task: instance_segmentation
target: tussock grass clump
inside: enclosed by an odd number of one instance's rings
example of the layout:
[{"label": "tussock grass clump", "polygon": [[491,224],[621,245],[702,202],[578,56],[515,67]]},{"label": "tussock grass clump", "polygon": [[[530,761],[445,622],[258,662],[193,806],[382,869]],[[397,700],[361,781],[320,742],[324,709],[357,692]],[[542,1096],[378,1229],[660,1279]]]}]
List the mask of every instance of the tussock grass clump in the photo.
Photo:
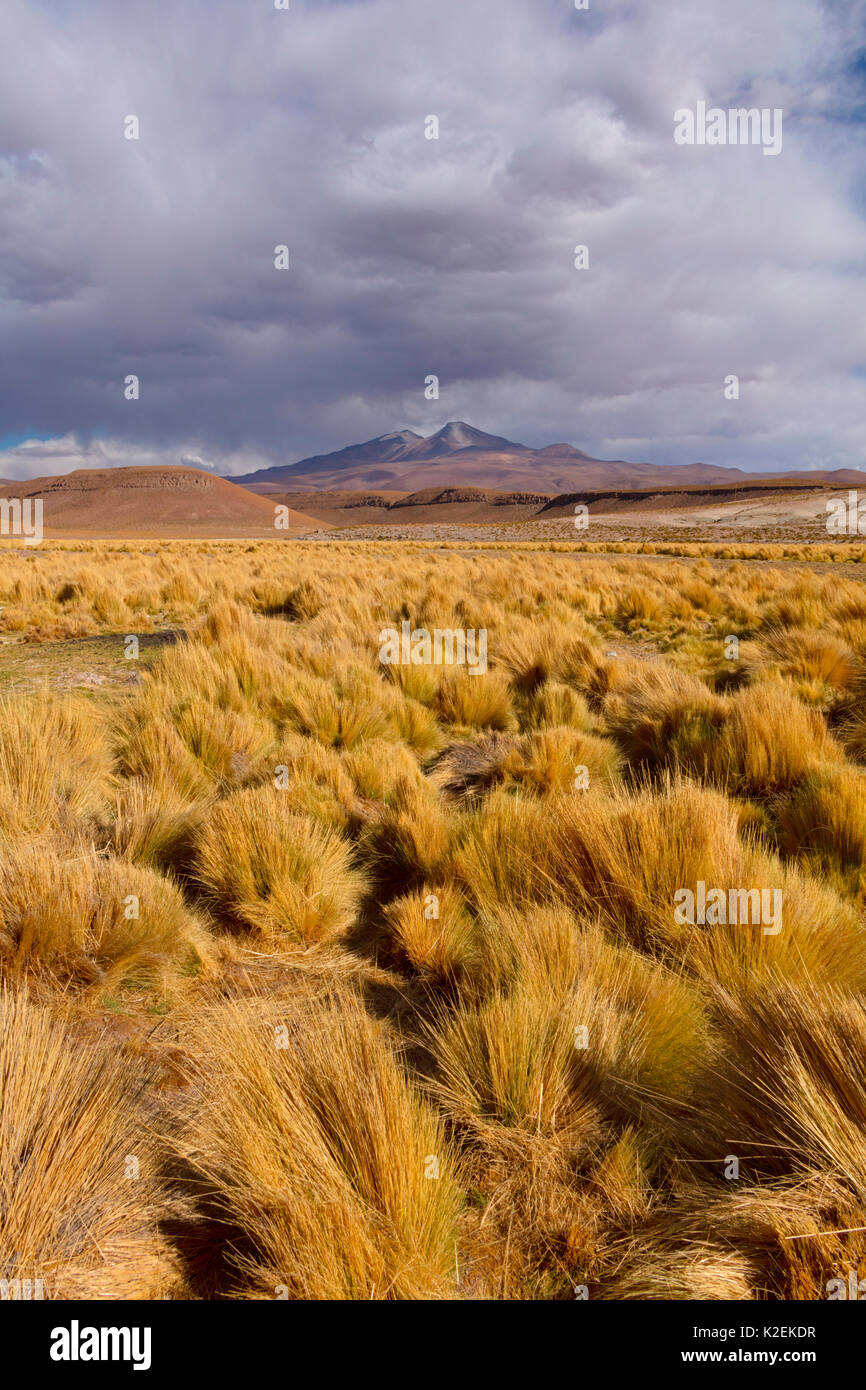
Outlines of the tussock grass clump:
[{"label": "tussock grass clump", "polygon": [[383,738],[392,727],[385,699],[385,689],[373,674],[357,669],[334,681],[298,672],[284,698],[281,712],[289,727],[333,747],[351,749],[365,740]]},{"label": "tussock grass clump", "polygon": [[[559,799],[550,829],[547,882],[536,881],[536,897],[553,891],[579,911],[599,914],[611,935],[711,979],[735,980],[740,989],[757,988],[777,971],[786,979],[852,984],[863,979],[865,937],[853,909],[829,888],[796,872],[739,838],[737,809],[725,795],[687,783],[674,783],[658,792],[617,793],[608,798]],[[781,895],[780,931],[769,933],[737,901],[737,920],[716,925],[678,922],[675,907],[679,890],[697,891],[698,881],[723,891],[727,905],[731,894],[758,887]]]},{"label": "tussock grass clump", "polygon": [[605,725],[619,743],[631,764],[654,771],[679,765],[693,770],[699,775],[724,724],[727,707],[722,699],[714,695],[698,680],[665,663],[632,662],[618,670],[616,684],[604,705]]},{"label": "tussock grass clump", "polygon": [[272,617],[283,617],[291,621],[299,621],[314,618],[322,606],[322,600],[315,587],[309,581],[305,580],[288,590],[272,581],[263,581],[253,586],[243,597],[244,602],[256,612]]},{"label": "tussock grass clump", "polygon": [[520,1134],[550,1136],[562,1133],[567,1141],[585,1147],[599,1134],[599,1115],[594,1105],[581,1095],[578,1083],[579,1061],[575,1040],[579,1009],[564,1006],[552,1012],[545,1002],[531,994],[515,991],[508,994],[494,994],[479,1004],[446,1015],[430,1027],[428,1041],[438,1068],[432,1091],[451,1119],[490,1143],[507,1142],[507,1135],[497,1135],[496,1130],[516,1131]]},{"label": "tussock grass clump", "polygon": [[547,900],[555,891],[555,883],[546,869],[543,855],[550,838],[550,812],[538,799],[515,796],[500,788],[490,795],[483,805],[464,818],[458,827],[449,865],[450,871],[476,909],[483,911],[499,905],[524,905]]},{"label": "tussock grass clump", "polygon": [[480,964],[477,928],[467,909],[462,895],[452,887],[433,887],[425,884],[420,890],[391,901],[384,910],[384,918],[397,952],[423,980],[434,985],[449,986],[462,982],[470,988],[473,974]]},{"label": "tussock grass clump", "polygon": [[850,712],[839,730],[839,739],[847,754],[851,759],[861,765],[866,764],[866,705],[854,709]]},{"label": "tussock grass clump", "polygon": [[834,721],[837,726],[837,735],[848,757],[859,764],[866,764],[866,676],[861,669],[854,680],[850,690],[841,697],[833,711]]},{"label": "tussock grass clump", "polygon": [[115,732],[119,773],[126,779],[139,779],[160,790],[171,800],[187,800],[191,802],[209,799],[214,793],[214,782],[204,766],[187,748],[170,718],[162,710],[131,708],[122,713]]},{"label": "tussock grass clump", "polygon": [[434,702],[435,710],[443,722],[459,726],[506,731],[518,727],[508,683],[498,671],[492,670],[477,675],[461,669],[445,671]]},{"label": "tussock grass clump", "polygon": [[314,618],[322,608],[323,600],[318,588],[308,580],[304,580],[294,586],[286,597],[282,610],[288,618],[298,621]]},{"label": "tussock grass clump", "polygon": [[735,996],[720,986],[709,991],[724,1042],[702,1081],[713,1085],[714,1107],[689,1121],[691,1152],[699,1146],[707,1153],[733,1143],[749,1156],[749,1173],[808,1175],[816,1171],[832,1173],[834,1182],[862,1204],[866,1198],[866,1049],[866,1025],[860,1005],[836,990],[812,990],[781,983],[747,997]]},{"label": "tussock grass clump", "polygon": [[556,904],[549,906],[535,906],[525,909],[506,906],[498,909],[492,906],[479,916],[476,930],[479,944],[478,967],[466,988],[467,997],[474,991],[480,997],[492,992],[508,993],[512,988],[520,986],[541,998],[547,995],[553,1007],[574,990],[585,970],[589,945],[597,937],[598,927],[578,919],[565,905]]},{"label": "tussock grass clump", "polygon": [[598,922],[581,921],[563,905],[519,911],[510,908],[480,919],[478,934],[478,965],[461,993],[466,999],[517,995],[535,1000],[552,1015],[564,1013],[574,1024],[568,1068],[574,1085],[609,1117],[659,1119],[665,1124],[666,1102],[687,1096],[695,1070],[711,1056],[709,1020],[698,986],[631,949],[611,945]]},{"label": "tussock grass clump", "polygon": [[396,894],[417,887],[425,881],[436,881],[451,847],[453,827],[434,789],[426,782],[412,778],[400,780],[396,785],[391,798],[364,826],[359,839],[359,853],[373,880],[382,892]]},{"label": "tussock grass clump", "polygon": [[618,626],[631,629],[642,625],[660,623],[664,615],[664,605],[656,595],[644,587],[632,586],[618,598],[614,612],[614,619]]},{"label": "tussock grass clump", "polygon": [[829,734],[821,716],[801,703],[782,686],[769,685],[741,691],[731,697],[729,714],[720,739],[715,742],[708,770],[710,778],[734,791],[766,795],[792,785],[822,762],[840,761],[841,752]]},{"label": "tussock grass clump", "polygon": [[393,797],[399,784],[417,782],[421,777],[421,770],[414,754],[402,744],[380,740],[368,742],[344,755],[343,765],[358,796],[371,801],[388,801]]},{"label": "tussock grass clump", "polygon": [[401,663],[390,663],[382,665],[382,673],[385,678],[400,689],[404,696],[427,706],[434,704],[442,681],[442,668],[432,665]]},{"label": "tussock grass clump", "polygon": [[0,858],[0,969],[6,974],[41,973],[79,985],[115,986],[129,980],[150,980],[166,989],[177,970],[206,964],[210,956],[209,934],[187,906],[173,881],[149,868],[120,859],[102,857],[91,851],[62,855],[40,843],[5,851]]},{"label": "tussock grass clump", "polygon": [[842,1272],[847,1297],[847,1271],[854,1269],[862,1278],[866,1263],[861,1227],[866,1223],[863,1206],[843,1194],[836,1185],[812,1173],[792,1187],[782,1180],[753,1185],[743,1178],[723,1194],[706,1189],[687,1188],[672,1204],[643,1222],[637,1238],[631,1233],[613,1243],[611,1269],[601,1280],[598,1296],[605,1299],[744,1299],[825,1300],[831,1295],[832,1283]]},{"label": "tussock grass clump", "polygon": [[353,923],[365,886],[364,874],[353,864],[351,845],[339,834],[294,811],[283,793],[271,785],[239,791],[213,807],[197,837],[193,874],[213,914],[238,930],[248,930],[269,941],[306,944],[334,940]]},{"label": "tussock grass clump", "polygon": [[200,633],[162,650],[154,664],[142,673],[139,686],[133,701],[132,710],[140,711],[142,720],[156,710],[169,713],[174,707],[182,708],[185,702],[204,700],[221,709],[242,710],[245,706],[244,696],[224,658],[224,649],[215,648],[202,640]]},{"label": "tussock grass clump", "polygon": [[[4,1082],[0,1138],[0,1279],[42,1280],[46,1299],[157,1299],[168,1295],[180,1285],[177,1260],[159,1228],[167,1197],[159,1182],[159,1147],[141,1114],[138,1100],[150,1081],[145,1066],[120,1058],[108,1044],[83,1043],[70,1035],[56,1016],[31,1002],[23,992],[1,991],[0,996],[0,1076]],[[131,1177],[130,1160],[137,1166]]]},{"label": "tussock grass clump", "polygon": [[843,881],[847,877],[853,888],[862,890],[862,879],[866,866],[866,773],[845,766],[822,769],[808,774],[777,807],[778,837],[781,850],[818,874],[840,875]]},{"label": "tussock grass clump", "polygon": [[195,635],[196,641],[188,644],[194,656],[196,650],[209,654],[217,670],[216,682],[205,693],[212,703],[227,708],[265,713],[273,717],[279,710],[280,693],[287,679],[289,668],[285,646],[284,623],[260,619],[252,640],[241,631],[229,636],[219,645],[207,647],[200,629]]},{"label": "tussock grass clump", "polygon": [[511,627],[506,637],[497,647],[496,658],[497,665],[505,671],[514,690],[525,696],[530,696],[540,690],[556,673],[563,644],[562,628],[558,625],[542,624],[525,618],[520,624]]},{"label": "tussock grass clump", "polygon": [[191,800],[169,786],[159,786],[143,778],[131,778],[123,781],[115,795],[112,811],[103,828],[103,838],[111,852],[119,857],[165,871],[182,872],[188,867],[197,833],[211,799]]},{"label": "tussock grass clump", "polygon": [[[181,1139],[182,1151],[198,1172],[209,1203],[226,1225],[229,1295],[271,1297],[282,1287],[295,1299],[412,1299],[452,1297],[458,1195],[454,1160],[439,1122],[408,1084],[380,1027],[347,995],[324,1004],[314,1015],[288,1003],[284,1012],[277,1001],[227,1005],[211,1013],[200,1036],[202,1081]],[[280,1029],[291,1041],[279,1048]],[[433,1159],[439,1178],[429,1178]]]},{"label": "tussock grass clump", "polygon": [[64,836],[78,829],[87,831],[106,807],[111,785],[111,756],[105,729],[96,714],[83,700],[49,696],[12,698],[0,705],[0,833],[9,837],[53,832]]},{"label": "tussock grass clump", "polygon": [[556,672],[558,680],[584,694],[592,708],[597,708],[603,700],[610,686],[613,663],[602,654],[597,637],[593,634],[570,636],[558,653]]},{"label": "tussock grass clump", "polygon": [[781,931],[770,936],[759,926],[710,926],[690,934],[686,963],[708,982],[722,981],[745,998],[780,980],[808,990],[839,989],[859,992],[866,988],[866,934],[858,910],[834,888],[780,862],[774,856],[747,855],[736,886],[760,885],[781,892]]},{"label": "tussock grass clump", "polygon": [[393,706],[392,721],[396,737],[403,740],[406,744],[418,757],[423,759],[435,754],[442,745],[444,737],[441,727],[434,713],[419,702],[413,699],[407,698]]},{"label": "tussock grass clump", "polygon": [[187,705],[176,713],[174,726],[186,748],[204,768],[216,787],[225,788],[241,785],[258,777],[272,759],[275,742],[274,728],[268,719],[255,713],[215,709],[202,700]]},{"label": "tussock grass clump", "polygon": [[557,792],[567,792],[579,795],[588,791],[613,787],[620,781],[624,771],[623,760],[616,744],[609,740],[567,728],[545,728],[525,737],[522,745],[523,765],[516,779],[523,788],[541,795]]},{"label": "tussock grass clump", "polygon": [[622,759],[615,744],[567,727],[541,730],[524,736],[494,734],[452,744],[445,748],[432,767],[429,778],[446,796],[464,804],[476,803],[496,787],[515,787],[532,794],[545,795],[553,792],[586,791],[592,787],[612,785],[619,780],[622,770]]},{"label": "tussock grass clump", "polygon": [[327,828],[341,832],[348,830],[357,813],[357,796],[343,758],[337,749],[304,736],[288,733],[283,735],[273,756],[273,776],[266,779],[277,789],[291,810],[310,817]]},{"label": "tussock grass clump", "polygon": [[356,750],[368,742],[403,741],[421,756],[434,751],[442,740],[435,715],[417,700],[403,698],[395,687],[380,680],[374,672],[355,664],[339,674],[326,678],[298,670],[286,684],[278,708],[279,715],[288,728],[337,749]]},{"label": "tussock grass clump", "polygon": [[680,771],[722,787],[734,794],[770,796],[791,785],[824,762],[839,761],[842,753],[828,733],[821,715],[805,706],[781,684],[769,684],[745,688],[728,697],[714,695],[693,679],[661,667],[653,669],[653,680],[633,683],[609,698],[605,708],[607,724],[633,764],[652,770]]},{"label": "tussock grass clump", "polygon": [[[598,917],[612,938],[708,978],[735,978],[740,988],[756,988],[775,971],[792,980],[820,978],[850,987],[864,981],[864,934],[853,908],[828,887],[807,878],[741,839],[736,806],[722,794],[682,781],[656,792],[619,790],[608,794],[556,796],[545,802],[522,801],[500,791],[491,795],[484,807],[466,818],[452,856],[453,870],[477,911],[493,913],[503,906],[524,908],[537,904],[563,903],[585,918]],[[728,895],[757,887],[781,894],[782,926],[778,934],[766,934],[747,903],[746,920],[717,926],[677,921],[677,894],[685,888],[695,894],[699,881]]]},{"label": "tussock grass clump", "polygon": [[576,690],[562,682],[548,681],[533,692],[519,709],[520,725],[525,730],[537,730],[551,728],[569,727],[585,732],[591,732],[593,725],[586,699]]},{"label": "tussock grass clump", "polygon": [[847,643],[823,631],[791,628],[763,633],[749,668],[762,676],[776,673],[803,682],[815,682],[832,687],[835,691],[842,692],[850,687],[857,673],[857,659]]},{"label": "tussock grass clump", "polygon": [[249,607],[225,596],[209,606],[204,620],[196,634],[199,641],[207,645],[224,649],[233,638],[240,636],[246,639],[247,644],[254,647],[258,644],[259,633],[261,629],[255,616]]},{"label": "tussock grass clump", "polygon": [[[170,791],[196,798],[255,780],[269,763],[275,744],[275,728],[268,716],[255,706],[256,689],[244,690],[233,672],[229,672],[212,649],[200,643],[186,642],[170,650],[147,677],[134,701],[119,715],[115,736],[116,749],[122,775],[143,778]],[[246,683],[254,688],[259,674]]]}]

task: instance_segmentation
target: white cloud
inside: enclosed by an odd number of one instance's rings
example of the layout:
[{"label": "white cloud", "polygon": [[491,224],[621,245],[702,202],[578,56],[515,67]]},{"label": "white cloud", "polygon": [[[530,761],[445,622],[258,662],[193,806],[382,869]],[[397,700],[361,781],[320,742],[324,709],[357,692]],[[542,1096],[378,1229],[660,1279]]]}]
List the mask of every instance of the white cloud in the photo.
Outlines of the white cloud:
[{"label": "white cloud", "polygon": [[87,442],[79,440],[73,433],[60,438],[44,440],[31,439],[0,452],[0,478],[17,481],[65,473],[79,469],[100,469],[127,466],[184,466],[209,470],[221,475],[239,474],[268,466],[271,460],[267,455],[253,451],[203,454],[194,448],[170,445],[140,445],[117,439],[101,439]]}]

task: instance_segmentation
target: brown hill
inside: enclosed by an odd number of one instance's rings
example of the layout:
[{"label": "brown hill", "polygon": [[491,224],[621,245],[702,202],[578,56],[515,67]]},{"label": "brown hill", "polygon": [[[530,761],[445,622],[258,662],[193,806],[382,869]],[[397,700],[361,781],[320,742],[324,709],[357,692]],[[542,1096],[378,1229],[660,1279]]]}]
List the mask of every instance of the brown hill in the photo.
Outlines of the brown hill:
[{"label": "brown hill", "polygon": [[[323,526],[355,526],[388,522],[390,506],[408,494],[393,491],[381,492],[358,490],[340,490],[289,492],[268,489],[260,494],[268,499],[269,505],[280,504],[287,505],[292,513],[304,514]],[[260,485],[252,485],[258,490]]]},{"label": "brown hill", "polygon": [[321,522],[290,509],[289,530],[275,531],[275,503],[219,477],[194,468],[161,466],[86,470],[6,484],[2,494],[7,498],[41,498],[43,503],[43,527],[45,536],[141,537],[146,538],[242,536],[257,537],[296,535],[321,526]]}]

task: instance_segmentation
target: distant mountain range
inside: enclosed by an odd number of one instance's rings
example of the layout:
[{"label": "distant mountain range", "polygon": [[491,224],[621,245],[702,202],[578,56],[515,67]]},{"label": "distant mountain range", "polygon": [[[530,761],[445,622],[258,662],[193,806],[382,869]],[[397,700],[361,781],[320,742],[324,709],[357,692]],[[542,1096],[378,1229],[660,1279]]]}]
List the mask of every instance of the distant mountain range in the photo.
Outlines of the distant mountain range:
[{"label": "distant mountain range", "polygon": [[[542,523],[573,517],[575,503],[585,502],[595,517],[633,514],[644,522],[652,512],[681,516],[703,510],[719,521],[733,510],[732,524],[760,524],[760,514],[804,523],[826,522],[825,497],[832,491],[866,487],[866,474],[853,471],[773,477],[718,469],[708,470],[713,475],[724,474],[723,482],[686,482],[693,469],[672,467],[658,470],[664,480],[631,490],[620,483],[582,485],[565,492],[554,487],[497,489],[455,484],[412,489],[328,488],[322,480],[332,475],[323,469],[314,486],[297,487],[260,483],[244,486],[194,467],[158,465],[84,470],[1,485],[10,517],[14,517],[13,500],[40,502],[45,537],[220,538],[289,538],[334,527],[507,523],[535,520]],[[538,459],[561,457],[560,448],[568,449],[568,466],[606,469],[609,465],[588,458],[568,446],[554,446],[554,450],[522,450],[534,469]],[[442,444],[413,437],[406,447],[433,448],[432,458],[411,465],[439,481]],[[460,444],[451,458],[515,459],[515,455]],[[275,525],[280,506],[289,508],[287,530]],[[1,536],[32,535],[32,531],[9,531],[5,519]],[[27,508],[28,527],[36,513]]]},{"label": "distant mountain range", "polygon": [[313,456],[290,465],[280,465],[230,479],[254,492],[386,489],[408,493],[432,487],[470,486],[518,492],[527,490],[566,494],[585,488],[635,488],[676,485],[731,484],[761,477],[794,477],[805,482],[810,479],[838,486],[863,482],[863,474],[853,470],[789,474],[752,474],[736,468],[700,463],[685,465],[661,465],[597,459],[566,443],[557,443],[538,449],[481,431],[463,421],[452,421],[426,439],[412,430],[397,431],[327,454]]},{"label": "distant mountain range", "polygon": [[[537,449],[477,430],[464,422],[452,422],[427,438],[407,429],[295,464],[265,469],[234,481],[186,464],[75,470],[66,474],[0,484],[5,499],[41,499],[45,536],[178,537],[289,537],[335,526],[518,522],[535,518],[544,522],[574,515],[574,504],[585,501],[594,515],[739,507],[747,519],[755,508],[822,511],[823,501],[806,496],[811,490],[866,489],[866,473],[850,470],[761,474],[704,464],[666,466],[595,459],[564,442]],[[276,532],[275,507],[289,507],[289,530]]]}]

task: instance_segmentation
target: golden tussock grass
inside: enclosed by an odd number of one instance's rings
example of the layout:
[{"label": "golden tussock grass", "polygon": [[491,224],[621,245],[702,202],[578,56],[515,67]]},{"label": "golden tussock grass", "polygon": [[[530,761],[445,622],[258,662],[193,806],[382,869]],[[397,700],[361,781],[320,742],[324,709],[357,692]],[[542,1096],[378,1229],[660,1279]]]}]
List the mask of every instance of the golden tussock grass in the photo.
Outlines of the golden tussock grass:
[{"label": "golden tussock grass", "polygon": [[111,783],[111,758],[104,727],[84,701],[59,698],[46,694],[41,698],[33,696],[8,700],[0,706],[0,833],[11,838],[48,831],[60,835],[90,824],[106,806]]},{"label": "golden tussock grass", "polygon": [[[813,1299],[850,1268],[866,1272],[866,1110],[863,1067],[866,598],[852,566],[863,547],[823,547],[835,572],[816,572],[801,547],[618,545],[614,557],[588,543],[490,548],[480,539],[467,554],[451,544],[166,542],[155,555],[136,543],[47,543],[32,555],[0,551],[0,631],[23,641],[2,650],[21,688],[0,706],[0,1049],[0,1277],[44,1278],[49,1296],[420,1299],[570,1299],[580,1283],[601,1299]],[[490,669],[381,663],[378,634],[409,619],[414,627],[485,629]],[[105,637],[107,650],[133,632],[155,635],[158,650],[84,693],[64,694],[77,635]],[[739,905],[780,893],[779,931],[758,920],[689,921],[676,913],[677,896],[701,883]],[[115,1155],[140,1157],[142,1181],[127,1181]],[[26,657],[38,643],[43,675],[31,682]],[[741,1179],[725,1180],[729,1156],[739,1155]]]},{"label": "golden tussock grass", "polygon": [[462,671],[456,672],[446,671],[435,697],[435,709],[442,721],[448,724],[481,729],[506,730],[518,727],[508,683],[500,673],[492,670],[484,673]]},{"label": "golden tussock grass", "polygon": [[382,804],[367,822],[359,838],[359,854],[371,877],[384,896],[416,886],[425,880],[436,877],[449,852],[453,828],[431,785],[412,778],[399,781],[389,802]]},{"label": "golden tussock grass", "polygon": [[239,1297],[276,1297],[283,1287],[296,1299],[369,1299],[444,1298],[452,1296],[458,1195],[455,1161],[435,1113],[411,1089],[383,1032],[346,993],[323,1004],[313,1017],[296,1005],[246,1003],[221,1006],[207,1015],[198,1058],[201,1078],[179,1141],[209,1203],[226,1227],[227,1291]]},{"label": "golden tussock grass", "polygon": [[197,837],[193,873],[208,903],[241,930],[247,930],[266,940],[292,940],[308,944],[331,940],[343,933],[354,919],[365,884],[363,873],[353,864],[350,846],[339,834],[290,809],[279,790],[270,785],[238,792],[217,804],[207,816]]},{"label": "golden tussock grass", "polygon": [[143,1119],[140,1101],[150,1082],[146,1066],[119,1058],[109,1043],[86,1043],[69,1035],[60,1019],[31,1002],[23,992],[0,991],[0,1272],[0,1279],[42,1280],[45,1299],[159,1299],[179,1287],[179,1261],[159,1228],[166,1209],[166,1192],[160,1180],[160,1147]]},{"label": "golden tussock grass", "polygon": [[86,852],[60,855],[41,843],[6,852],[0,856],[0,969],[7,976],[37,972],[76,984],[110,988],[131,979],[151,979],[165,990],[175,972],[204,966],[210,955],[209,932],[190,910],[176,884],[151,868]]},{"label": "golden tussock grass", "polygon": [[460,892],[449,886],[435,889],[428,884],[419,890],[392,900],[384,909],[384,920],[397,952],[421,979],[435,986],[447,987],[462,982],[468,985],[480,963],[480,956],[477,929]]}]

